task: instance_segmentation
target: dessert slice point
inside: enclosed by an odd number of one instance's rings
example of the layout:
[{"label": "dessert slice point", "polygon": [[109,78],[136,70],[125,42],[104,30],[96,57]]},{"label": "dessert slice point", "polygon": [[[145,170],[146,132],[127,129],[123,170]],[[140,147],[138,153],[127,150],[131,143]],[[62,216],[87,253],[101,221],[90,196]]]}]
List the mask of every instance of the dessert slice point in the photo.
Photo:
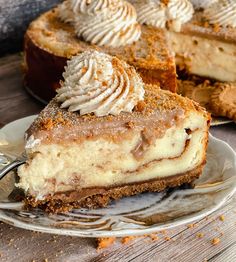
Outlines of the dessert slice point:
[{"label": "dessert slice point", "polygon": [[90,51],[73,58],[68,62],[64,76],[64,81],[57,95],[39,115],[27,132],[26,149],[28,157],[28,162],[17,170],[20,180],[18,186],[26,192],[27,199],[26,204],[34,207],[38,206],[50,212],[59,212],[81,207],[93,208],[107,205],[110,200],[149,191],[159,191],[191,182],[200,176],[206,160],[206,151],[210,118],[209,114],[197,104],[189,99],[151,85],[145,85],[134,69],[119,59],[98,52]]}]

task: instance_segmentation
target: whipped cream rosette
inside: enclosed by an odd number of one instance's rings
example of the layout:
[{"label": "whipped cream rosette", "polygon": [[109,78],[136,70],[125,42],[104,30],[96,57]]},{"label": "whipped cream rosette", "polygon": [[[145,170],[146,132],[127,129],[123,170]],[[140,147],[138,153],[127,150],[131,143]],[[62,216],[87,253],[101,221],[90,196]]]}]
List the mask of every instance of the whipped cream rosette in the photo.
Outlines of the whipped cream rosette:
[{"label": "whipped cream rosette", "polygon": [[85,0],[68,0],[63,3],[59,10],[59,14],[63,22],[72,22],[78,37],[82,37],[85,41],[101,46],[105,45],[107,46],[116,47],[131,44],[139,39],[141,34],[141,28],[137,21],[137,14],[135,8],[128,2],[121,0],[95,0],[91,1]]},{"label": "whipped cream rosette", "polygon": [[75,18],[74,13],[72,9],[72,1],[67,1],[69,0],[65,1],[60,5],[58,7],[59,16],[62,21],[66,23],[70,23],[73,24]]},{"label": "whipped cream rosette", "polygon": [[190,0],[196,10],[197,9],[203,8],[203,9],[207,8],[211,5],[217,2],[219,0]]},{"label": "whipped cream rosette", "polygon": [[206,9],[205,8],[204,14],[208,21],[212,24],[218,24],[218,25],[226,27],[226,26],[230,26],[234,28],[236,27],[236,1],[234,0],[218,0],[217,2],[211,5]]},{"label": "whipped cream rosette", "polygon": [[144,85],[140,76],[136,73],[135,69],[123,61],[109,55],[95,51],[87,51],[74,57],[68,62],[63,75],[64,79],[61,88],[57,90],[57,101],[62,103],[61,107],[66,108],[70,111],[78,111],[82,115],[90,113],[93,113],[98,116],[104,116],[110,114],[117,115],[121,112],[131,112],[134,107],[144,96]]},{"label": "whipped cream rosette", "polygon": [[134,0],[130,2],[132,2],[135,7],[137,11],[138,16],[138,20],[140,23],[154,26],[162,28],[165,28],[168,22],[172,29],[176,31],[180,30],[182,24],[186,23],[187,21],[191,20],[194,11],[192,4],[187,0],[169,0],[167,4],[164,3],[164,1],[156,0]]}]

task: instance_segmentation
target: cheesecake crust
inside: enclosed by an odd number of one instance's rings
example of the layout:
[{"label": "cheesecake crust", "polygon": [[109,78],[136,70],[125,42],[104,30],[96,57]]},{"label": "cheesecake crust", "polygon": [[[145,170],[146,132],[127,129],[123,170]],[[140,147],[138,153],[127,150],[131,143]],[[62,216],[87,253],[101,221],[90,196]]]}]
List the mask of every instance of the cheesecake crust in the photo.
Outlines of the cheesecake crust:
[{"label": "cheesecake crust", "polygon": [[103,187],[99,188],[90,188],[82,189],[79,191],[72,191],[60,193],[56,193],[55,195],[46,197],[44,200],[36,200],[33,196],[28,196],[25,200],[25,207],[29,209],[37,207],[44,210],[49,213],[54,213],[67,212],[75,208],[88,208],[92,209],[94,208],[105,207],[113,200],[117,200],[121,198],[130,196],[145,192],[160,192],[166,189],[171,188],[178,187],[184,184],[190,184],[201,175],[204,166],[206,161],[204,161],[201,165],[183,174],[179,174],[172,176],[164,178],[159,178],[154,180],[141,182],[141,183],[122,185],[106,188]]}]

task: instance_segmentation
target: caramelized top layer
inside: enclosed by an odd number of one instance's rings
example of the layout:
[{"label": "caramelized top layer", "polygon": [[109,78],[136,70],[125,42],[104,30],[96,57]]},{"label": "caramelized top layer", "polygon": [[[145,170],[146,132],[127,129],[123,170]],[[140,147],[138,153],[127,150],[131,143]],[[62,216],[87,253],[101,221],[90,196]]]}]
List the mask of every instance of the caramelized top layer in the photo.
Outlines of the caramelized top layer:
[{"label": "caramelized top layer", "polygon": [[69,58],[78,53],[91,49],[95,49],[118,57],[135,66],[150,69],[164,69],[174,64],[174,59],[167,45],[166,37],[163,30],[152,27],[142,26],[142,31],[141,38],[136,42],[132,44],[117,48],[107,47],[100,47],[87,43],[76,36],[72,25],[61,22],[58,16],[58,9],[56,8],[42,15],[32,23],[27,31],[27,35],[31,38],[36,45],[50,53],[55,55]]},{"label": "caramelized top layer", "polygon": [[236,28],[228,27],[223,27],[217,24],[212,25],[204,18],[203,13],[204,12],[199,11],[194,14],[194,15],[191,21],[183,25],[182,26],[181,32],[186,34],[190,34],[202,36],[208,38],[215,39],[231,43],[236,43]]},{"label": "caramelized top layer", "polygon": [[87,139],[92,139],[101,136],[114,141],[118,141],[125,136],[129,135],[131,130],[146,128],[156,133],[156,136],[162,136],[167,129],[182,122],[183,119],[193,112],[204,115],[203,116],[207,120],[211,119],[209,115],[206,111],[193,101],[173,93],[159,89],[157,92],[157,86],[147,85],[145,87],[146,92],[144,101],[140,102],[134,109],[132,113],[122,113],[117,116],[110,115],[102,117],[97,117],[93,114],[89,114],[81,116],[76,112],[69,112],[65,109],[61,109],[59,104],[53,99],[48,105],[40,114],[31,126],[27,132],[27,137],[33,135],[35,139],[39,139],[46,143],[50,143],[54,142],[59,143],[63,143],[67,141],[75,141]]}]

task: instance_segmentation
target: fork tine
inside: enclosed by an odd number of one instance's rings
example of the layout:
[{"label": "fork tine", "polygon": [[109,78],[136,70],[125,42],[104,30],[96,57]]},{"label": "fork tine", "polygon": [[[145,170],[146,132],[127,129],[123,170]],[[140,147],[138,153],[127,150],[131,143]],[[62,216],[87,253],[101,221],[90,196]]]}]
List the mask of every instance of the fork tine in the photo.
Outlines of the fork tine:
[{"label": "fork tine", "polygon": [[15,168],[25,163],[26,161],[26,156],[25,158],[23,154],[21,157],[16,159],[7,165],[2,169],[0,171],[0,180],[8,173]]},{"label": "fork tine", "polygon": [[0,166],[4,166],[10,163],[11,162],[10,158],[1,152],[0,153]]}]

